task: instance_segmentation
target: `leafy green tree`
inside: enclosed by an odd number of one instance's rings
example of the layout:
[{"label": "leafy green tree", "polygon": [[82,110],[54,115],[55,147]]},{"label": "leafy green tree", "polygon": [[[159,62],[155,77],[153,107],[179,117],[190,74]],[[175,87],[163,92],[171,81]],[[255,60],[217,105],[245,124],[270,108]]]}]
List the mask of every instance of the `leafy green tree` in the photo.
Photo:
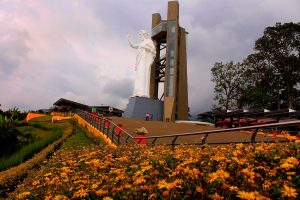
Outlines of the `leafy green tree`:
[{"label": "leafy green tree", "polygon": [[211,80],[215,83],[214,92],[215,96],[214,98],[218,103],[219,107],[221,107],[221,109],[234,109],[238,107],[239,107],[238,102],[238,100],[240,96],[241,85],[243,84],[243,77],[245,69],[243,65],[239,63],[234,64],[232,60],[231,62],[227,63],[223,63],[221,62],[215,63],[211,70],[212,75],[212,79]]},{"label": "leafy green tree", "polygon": [[[254,53],[248,56],[244,63],[247,67],[248,78],[253,80],[252,82],[248,80],[250,86],[248,91],[248,104],[253,105],[257,104],[272,107],[276,106],[279,110],[281,105],[286,105],[290,108],[293,108],[297,102],[298,97],[299,99],[297,85],[300,81],[300,58],[299,54],[300,50],[300,23],[291,23],[282,24],[278,23],[272,27],[267,27],[264,31],[264,35],[255,42]],[[249,100],[249,95],[253,97],[258,97],[261,95],[261,102],[257,102],[257,100],[251,101],[251,97]],[[252,92],[249,93],[252,88]]]},{"label": "leafy green tree", "polygon": [[277,90],[278,86],[278,77],[274,77],[273,68],[268,65],[268,64],[264,62],[264,57],[259,54],[251,54],[243,63],[246,67],[244,74],[244,83],[241,87],[241,92],[239,101],[240,107],[255,108],[259,108],[276,109],[278,100]]}]

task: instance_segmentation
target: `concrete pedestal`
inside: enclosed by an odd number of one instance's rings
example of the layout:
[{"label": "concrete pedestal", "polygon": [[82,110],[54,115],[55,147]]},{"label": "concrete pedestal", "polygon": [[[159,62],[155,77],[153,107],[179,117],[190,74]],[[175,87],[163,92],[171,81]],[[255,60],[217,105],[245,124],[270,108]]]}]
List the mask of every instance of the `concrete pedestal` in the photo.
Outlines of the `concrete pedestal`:
[{"label": "concrete pedestal", "polygon": [[153,99],[142,97],[130,97],[129,102],[125,110],[124,111],[123,116],[127,118],[138,118],[145,119],[145,116],[147,112],[148,112],[153,115],[153,120],[157,120],[161,121],[163,116],[163,102],[157,99]]}]

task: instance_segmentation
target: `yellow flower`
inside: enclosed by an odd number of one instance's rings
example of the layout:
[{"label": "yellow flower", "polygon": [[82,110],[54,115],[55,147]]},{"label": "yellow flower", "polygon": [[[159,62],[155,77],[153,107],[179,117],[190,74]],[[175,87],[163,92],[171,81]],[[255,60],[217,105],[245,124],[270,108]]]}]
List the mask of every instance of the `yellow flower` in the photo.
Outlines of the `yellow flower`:
[{"label": "yellow flower", "polygon": [[61,170],[66,173],[68,173],[72,172],[72,169],[71,171],[69,167],[62,167]]},{"label": "yellow flower", "polygon": [[289,157],[285,159],[285,162],[289,163],[295,166],[296,167],[299,163],[298,159],[293,157]]},{"label": "yellow flower", "polygon": [[217,173],[212,173],[208,175],[209,179],[208,182],[211,183],[215,181],[218,177]]},{"label": "yellow flower", "polygon": [[32,182],[32,185],[35,186],[41,183],[40,182],[39,180]]},{"label": "yellow flower", "polygon": [[146,166],[141,169],[142,172],[152,169],[152,166]]},{"label": "yellow flower", "polygon": [[203,191],[202,187],[198,186],[196,186],[196,192],[201,193],[203,193]]},{"label": "yellow flower", "polygon": [[132,188],[132,185],[128,184],[127,185],[126,183],[125,188],[128,189]]},{"label": "yellow flower", "polygon": [[216,193],[212,195],[211,194],[211,198],[215,200],[221,200],[225,198],[221,196],[217,193]]},{"label": "yellow flower", "polygon": [[281,163],[280,167],[287,170],[294,168],[294,165],[293,165],[289,163],[286,162],[282,164]]},{"label": "yellow flower", "polygon": [[219,177],[223,179],[226,179],[230,177],[229,173],[228,173],[225,171],[221,169],[222,170],[219,170],[216,172]]},{"label": "yellow flower", "polygon": [[99,196],[100,196],[108,194],[108,191],[106,190],[99,189],[101,190],[98,190],[94,193]]},{"label": "yellow flower", "polygon": [[296,172],[286,172],[287,175],[291,176],[296,174]]},{"label": "yellow flower", "polygon": [[174,184],[166,182],[165,180],[163,180],[159,181],[159,183],[157,185],[159,189],[164,189],[164,188],[168,190],[173,188],[174,186]]},{"label": "yellow flower", "polygon": [[241,172],[247,175],[248,174],[250,174],[250,170],[248,168],[244,168],[246,169],[241,170]]},{"label": "yellow flower", "polygon": [[104,197],[103,200],[113,200],[113,198],[109,197]]},{"label": "yellow flower", "polygon": [[284,186],[284,187],[281,191],[283,196],[292,197],[296,198],[298,194],[296,190],[297,189],[291,188],[293,187],[289,187],[285,185]]},{"label": "yellow flower", "polygon": [[69,198],[64,195],[58,195],[54,197],[54,200],[68,200]]},{"label": "yellow flower", "polygon": [[230,191],[237,192],[238,191],[238,187],[234,186],[230,186],[229,189]]},{"label": "yellow flower", "polygon": [[88,190],[82,189],[80,189],[80,190],[76,192],[73,194],[73,198],[80,197],[84,197],[88,196]]},{"label": "yellow flower", "polygon": [[30,192],[22,192],[24,193],[19,193],[21,194],[17,195],[17,198],[22,199],[29,196],[30,194]]},{"label": "yellow flower", "polygon": [[47,173],[43,176],[46,177],[51,176],[53,174],[51,173]]},{"label": "yellow flower", "polygon": [[262,186],[264,190],[270,190],[270,186],[272,185],[269,181],[265,181]]},{"label": "yellow flower", "polygon": [[255,198],[255,194],[252,192],[238,191],[238,193],[237,197],[242,198],[240,199],[254,200]]},{"label": "yellow flower", "polygon": [[237,197],[242,198],[240,199],[255,200],[270,200],[270,199],[262,195],[258,192],[257,191],[253,192],[251,192],[239,191]]},{"label": "yellow flower", "polygon": [[171,183],[170,184],[170,189],[178,187],[176,188],[178,188],[182,187],[180,186],[183,182],[183,180],[179,179],[177,179]]},{"label": "yellow flower", "polygon": [[140,177],[138,178],[134,181],[135,186],[136,185],[138,185],[143,183],[147,181],[143,178],[145,177]]}]

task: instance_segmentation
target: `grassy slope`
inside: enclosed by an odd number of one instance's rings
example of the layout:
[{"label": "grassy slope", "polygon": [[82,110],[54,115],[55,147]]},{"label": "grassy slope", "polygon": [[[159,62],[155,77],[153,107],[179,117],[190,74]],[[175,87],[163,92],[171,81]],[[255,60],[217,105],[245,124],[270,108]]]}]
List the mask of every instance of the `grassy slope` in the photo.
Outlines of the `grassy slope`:
[{"label": "grassy slope", "polygon": [[76,131],[75,132],[67,141],[63,143],[62,148],[67,149],[79,149],[83,147],[93,147],[94,145],[94,143],[86,137],[87,132],[80,127],[77,127]]},{"label": "grassy slope", "polygon": [[[7,170],[0,172],[0,200],[3,196],[5,198],[7,192],[10,192],[13,187],[24,177],[28,175],[32,170],[31,169],[41,163],[52,153],[68,138],[71,136],[74,130],[74,124],[71,123],[73,122],[69,120],[67,121],[60,121],[55,123],[54,125],[56,125],[62,129],[63,131],[63,136],[58,140],[49,145],[42,150],[38,153],[34,155],[34,157],[17,166],[10,168]],[[49,120],[51,118],[43,118],[45,119],[40,118],[40,119],[34,121],[44,122],[46,126],[53,126]],[[35,174],[35,170],[31,173]]]},{"label": "grassy slope", "polygon": [[51,118],[47,117],[45,118],[39,119],[39,121],[34,121],[30,122],[28,126],[23,126],[16,128],[24,135],[30,135],[34,139],[27,144],[23,146],[16,151],[9,155],[5,155],[4,157],[0,158],[0,170],[4,170],[8,168],[19,164],[32,157],[36,153],[40,151],[44,148],[49,144],[58,139],[63,135],[63,131],[61,126],[65,126],[63,121],[60,125],[54,124],[49,124]]}]

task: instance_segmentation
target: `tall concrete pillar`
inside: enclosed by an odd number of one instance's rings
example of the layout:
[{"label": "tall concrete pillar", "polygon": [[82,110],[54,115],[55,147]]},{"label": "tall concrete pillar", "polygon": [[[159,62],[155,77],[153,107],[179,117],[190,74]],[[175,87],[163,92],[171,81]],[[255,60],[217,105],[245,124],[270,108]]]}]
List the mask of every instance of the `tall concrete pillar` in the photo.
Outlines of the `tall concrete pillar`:
[{"label": "tall concrete pillar", "polygon": [[[172,122],[177,119],[184,120],[188,119],[188,94],[187,73],[186,40],[186,33],[185,29],[179,26],[179,5],[178,1],[169,1],[168,4],[167,20],[162,20],[160,14],[156,13],[152,15],[152,38],[156,45],[157,53],[155,60],[152,67],[150,86],[150,96],[153,98],[158,98],[158,88],[160,82],[164,83],[163,106],[163,120],[167,122]],[[165,55],[164,55],[160,52],[165,52]]]}]

